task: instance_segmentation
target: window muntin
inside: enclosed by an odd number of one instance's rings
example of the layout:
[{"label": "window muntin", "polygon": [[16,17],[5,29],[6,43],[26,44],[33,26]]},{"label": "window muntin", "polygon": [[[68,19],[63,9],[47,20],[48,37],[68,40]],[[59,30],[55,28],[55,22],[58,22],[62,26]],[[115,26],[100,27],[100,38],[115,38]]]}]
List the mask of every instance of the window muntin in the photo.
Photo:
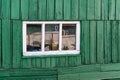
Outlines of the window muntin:
[{"label": "window muntin", "polygon": [[47,55],[51,55],[68,54],[76,54],[80,53],[80,23],[77,21],[66,21],[62,22],[58,21],[57,22],[53,21],[49,22],[50,21],[46,22],[43,22],[39,21],[41,22],[28,21],[24,21],[23,24],[23,55],[26,56],[32,56]]}]

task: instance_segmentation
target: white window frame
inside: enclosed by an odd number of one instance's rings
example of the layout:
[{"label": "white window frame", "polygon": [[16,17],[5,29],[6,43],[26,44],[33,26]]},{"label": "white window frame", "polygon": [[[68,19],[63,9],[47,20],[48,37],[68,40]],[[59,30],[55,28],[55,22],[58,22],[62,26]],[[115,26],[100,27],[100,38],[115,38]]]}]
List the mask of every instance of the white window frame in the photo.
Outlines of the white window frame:
[{"label": "white window frame", "polygon": [[[58,55],[73,54],[79,54],[80,52],[80,22],[78,21],[23,21],[23,29],[22,27],[23,33],[23,56],[38,56],[53,55]],[[26,44],[27,41],[26,40],[27,26],[27,24],[41,24],[42,26],[42,51],[33,52],[29,52],[25,49],[27,49]],[[59,50],[57,51],[44,51],[44,46],[45,42],[44,44],[45,36],[45,24],[59,24]],[[61,50],[62,44],[62,30],[61,32],[62,28],[62,24],[76,24],[76,50]]]}]

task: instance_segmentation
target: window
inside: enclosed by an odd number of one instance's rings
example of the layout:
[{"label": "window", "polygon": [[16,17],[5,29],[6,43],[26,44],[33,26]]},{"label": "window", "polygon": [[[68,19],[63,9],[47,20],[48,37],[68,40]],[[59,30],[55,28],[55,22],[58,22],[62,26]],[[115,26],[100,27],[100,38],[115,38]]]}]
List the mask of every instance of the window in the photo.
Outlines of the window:
[{"label": "window", "polygon": [[46,22],[38,21],[39,22],[31,21],[24,21],[23,24],[23,55],[26,56],[31,56],[48,55],[52,55],[69,54],[79,54],[80,52],[80,23],[77,21],[50,21]]}]

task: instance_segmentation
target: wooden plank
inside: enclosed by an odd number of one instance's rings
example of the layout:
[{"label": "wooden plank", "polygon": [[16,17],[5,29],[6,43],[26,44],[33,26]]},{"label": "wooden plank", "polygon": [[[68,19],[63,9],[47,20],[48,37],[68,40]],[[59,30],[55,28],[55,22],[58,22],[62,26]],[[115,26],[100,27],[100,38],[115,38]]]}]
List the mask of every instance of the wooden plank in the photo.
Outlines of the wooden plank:
[{"label": "wooden plank", "polygon": [[1,18],[2,14],[1,16],[2,12],[1,10],[2,8],[2,0],[0,0],[0,20]]},{"label": "wooden plank", "polygon": [[112,42],[111,38],[112,36],[111,28],[110,21],[105,21],[104,27],[106,28],[104,28],[105,32],[105,57],[104,57],[105,59],[105,63],[110,63],[111,61],[111,55],[112,57],[111,53],[112,51],[110,50],[112,50],[111,46],[113,45],[111,44]]},{"label": "wooden plank", "polygon": [[108,20],[109,16],[109,15],[108,11],[109,13],[108,9],[109,11],[108,2],[109,4],[108,0],[102,0],[102,20]]},{"label": "wooden plank", "polygon": [[120,11],[120,8],[119,3],[120,5],[120,0],[116,0],[116,20],[120,20],[120,13],[119,15]]},{"label": "wooden plank", "polygon": [[117,36],[118,32],[118,25],[116,21],[113,21],[111,25],[112,27],[112,62],[117,62],[118,58],[118,54],[117,56],[118,50],[118,44],[117,46],[118,42],[117,43],[118,39],[118,34]]},{"label": "wooden plank", "polygon": [[64,19],[63,18],[63,0],[56,0],[55,3],[55,19],[60,20]]},{"label": "wooden plank", "polygon": [[2,36],[1,38],[2,34],[2,29],[1,31],[2,27],[1,24],[2,26],[1,22],[2,23],[0,19],[0,68],[2,65],[2,59],[1,61],[2,57],[2,44],[1,46],[2,42]]},{"label": "wooden plank", "polygon": [[47,13],[46,2],[46,0],[38,0],[39,2],[39,6],[38,4],[39,8],[38,11],[39,9],[38,18],[40,20],[46,20],[47,16],[46,17]]},{"label": "wooden plank", "polygon": [[2,20],[2,67],[5,68],[10,68],[11,66],[11,49],[12,51],[11,44],[11,38],[10,37],[11,33],[10,29],[11,31],[10,26],[10,20]]},{"label": "wooden plank", "polygon": [[36,60],[36,68],[41,68],[42,64],[41,66],[41,60],[42,59],[38,58]]},{"label": "wooden plank", "polygon": [[71,17],[71,0],[64,0],[64,20],[69,20]]},{"label": "wooden plank", "polygon": [[[120,47],[120,22],[119,20],[118,31],[118,49],[119,47]],[[120,62],[120,54],[119,55],[118,53],[118,62]],[[117,50],[119,51],[117,52],[120,53],[120,50],[120,49]]]},{"label": "wooden plank", "polygon": [[56,58],[52,57],[51,58],[51,67],[56,67],[57,65],[57,58],[55,57]]},{"label": "wooden plank", "polygon": [[71,74],[80,73],[91,72],[95,72],[100,71],[101,68],[99,64],[94,64],[96,65],[85,65],[74,67],[70,67],[62,68],[58,68],[58,74],[60,75]]},{"label": "wooden plank", "polygon": [[20,17],[20,9],[19,11],[20,7],[20,0],[11,0],[11,19],[19,19]]},{"label": "wooden plank", "polygon": [[28,0],[21,0],[21,10],[22,20],[27,20],[28,18],[28,4],[29,6]]},{"label": "wooden plank", "polygon": [[38,17],[38,13],[37,15],[38,11],[37,13],[38,9],[37,10],[38,6],[37,8],[38,4],[37,0],[29,0],[29,20],[36,20]]},{"label": "wooden plank", "polygon": [[76,62],[77,66],[81,65],[81,55],[79,55],[78,57],[77,55]]},{"label": "wooden plank", "polygon": [[2,14],[2,19],[10,19],[10,0],[2,0],[2,13],[1,16]]},{"label": "wooden plank", "polygon": [[96,21],[90,21],[90,63],[96,63],[96,51],[97,53],[96,49],[97,50],[96,46],[97,48],[96,44],[97,40],[96,39],[96,34],[97,36],[96,32],[97,34],[96,30],[97,26],[96,28]]},{"label": "wooden plank", "polygon": [[26,59],[22,59],[22,68],[31,68],[32,66],[31,59],[24,58]]},{"label": "wooden plank", "polygon": [[51,61],[50,57],[48,57],[47,56],[46,61],[45,65],[46,63],[46,68],[50,68],[51,66]]},{"label": "wooden plank", "polygon": [[[80,80],[78,79],[85,80],[90,80],[94,79],[92,80],[97,79],[95,80],[99,79],[97,80],[102,79],[100,80],[105,79],[109,79],[116,78],[120,78],[120,77],[119,73],[120,75],[120,71],[112,71],[110,72],[90,72],[84,73],[70,74],[62,75],[58,75],[58,80]],[[87,76],[87,77],[86,78],[86,76]]]},{"label": "wooden plank", "polygon": [[55,15],[54,14],[54,7],[55,3],[54,2],[56,1],[52,0],[47,0],[47,20],[54,20]]},{"label": "wooden plank", "polygon": [[85,55],[84,54],[85,58],[85,64],[89,64],[90,62],[90,31],[89,33],[90,30],[89,21],[85,21],[84,30],[83,28],[84,32],[83,31],[84,35],[84,53]]},{"label": "wooden plank", "polygon": [[87,19],[89,20],[93,20],[95,17],[95,12],[94,14],[95,10],[94,12],[95,8],[95,0],[88,0],[87,5],[88,3],[87,8]]},{"label": "wooden plank", "polygon": [[102,0],[95,0],[95,18],[96,20],[100,20],[101,18],[101,4]]},{"label": "wooden plank", "polygon": [[97,59],[97,63],[103,63],[104,61],[104,36],[102,35],[104,35],[103,22],[104,21],[97,21],[97,57],[96,55]]},{"label": "wooden plank", "polygon": [[79,41],[81,41],[80,45],[81,45],[80,49],[81,55],[81,63],[84,64],[85,64],[85,47],[84,49],[85,45],[85,37],[84,39],[85,36],[84,31],[85,21],[81,21],[81,40]]},{"label": "wooden plank", "polygon": [[87,16],[87,0],[79,0],[79,19],[82,20],[86,20]]},{"label": "wooden plank", "polygon": [[71,7],[71,19],[74,20],[78,20],[78,0],[71,0],[71,4],[72,2]]},{"label": "wooden plank", "polygon": [[117,0],[109,0],[109,20],[115,20],[115,15],[116,17],[115,10],[115,1]]},{"label": "wooden plank", "polygon": [[22,22],[18,20],[13,20],[13,25],[12,30],[13,28],[12,32],[13,30],[13,43],[12,41],[13,49],[13,68],[20,68],[21,67],[21,63],[22,51]]}]

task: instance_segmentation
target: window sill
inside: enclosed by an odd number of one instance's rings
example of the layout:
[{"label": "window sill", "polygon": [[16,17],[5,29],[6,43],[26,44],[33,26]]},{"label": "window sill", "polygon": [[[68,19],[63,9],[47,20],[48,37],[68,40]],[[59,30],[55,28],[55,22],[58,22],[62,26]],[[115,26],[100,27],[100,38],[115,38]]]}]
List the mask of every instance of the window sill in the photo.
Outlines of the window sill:
[{"label": "window sill", "polygon": [[57,56],[71,56],[75,55],[80,54],[80,51],[73,50],[75,51],[72,50],[70,51],[52,51],[38,52],[25,52],[24,51],[23,58],[27,58],[38,57],[51,57],[54,56],[52,57]]}]

